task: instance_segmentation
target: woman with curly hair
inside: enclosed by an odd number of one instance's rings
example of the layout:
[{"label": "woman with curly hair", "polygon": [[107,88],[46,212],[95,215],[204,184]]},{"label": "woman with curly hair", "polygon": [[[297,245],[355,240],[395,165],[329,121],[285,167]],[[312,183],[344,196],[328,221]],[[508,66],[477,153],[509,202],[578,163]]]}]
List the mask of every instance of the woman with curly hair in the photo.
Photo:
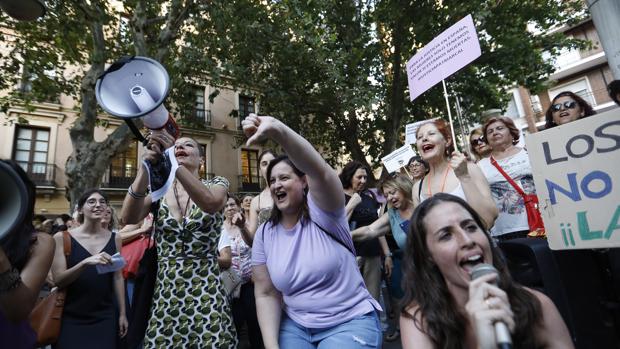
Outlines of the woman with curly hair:
[{"label": "woman with curly hair", "polygon": [[564,91],[555,96],[546,112],[546,122],[545,129],[548,129],[596,114],[591,105],[582,98],[570,91]]},{"label": "woman with curly hair", "polygon": [[[493,323],[503,321],[512,333],[513,348],[574,348],[566,326],[555,306],[549,298],[541,293],[516,284],[512,279],[498,249],[493,244],[480,216],[470,205],[460,198],[449,194],[439,193],[419,204],[413,214],[403,263],[404,277],[403,285],[405,293],[402,304],[400,322],[402,343],[404,349],[445,348],[497,348]],[[480,263],[492,264],[499,273],[482,276],[472,281],[470,271]]]}]

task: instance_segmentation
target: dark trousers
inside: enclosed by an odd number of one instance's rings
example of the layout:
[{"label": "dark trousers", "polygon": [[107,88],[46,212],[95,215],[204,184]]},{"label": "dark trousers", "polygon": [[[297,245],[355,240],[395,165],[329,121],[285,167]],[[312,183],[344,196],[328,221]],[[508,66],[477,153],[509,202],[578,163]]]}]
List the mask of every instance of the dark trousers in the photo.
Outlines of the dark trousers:
[{"label": "dark trousers", "polygon": [[232,299],[232,311],[234,323],[238,334],[244,323],[247,325],[249,341],[252,349],[262,349],[264,346],[256,312],[256,306],[254,292],[254,284],[250,280],[241,286],[240,297]]}]

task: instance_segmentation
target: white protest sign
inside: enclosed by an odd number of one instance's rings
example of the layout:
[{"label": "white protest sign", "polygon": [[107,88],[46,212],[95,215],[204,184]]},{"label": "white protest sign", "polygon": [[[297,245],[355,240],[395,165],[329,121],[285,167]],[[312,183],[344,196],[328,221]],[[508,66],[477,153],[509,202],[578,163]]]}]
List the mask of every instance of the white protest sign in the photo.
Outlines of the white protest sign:
[{"label": "white protest sign", "polygon": [[470,14],[446,30],[436,37],[408,61],[406,67],[407,71],[410,96],[411,101],[442,80],[448,77],[474,60],[481,55],[481,51],[476,31],[471,14]]},{"label": "white protest sign", "polygon": [[439,118],[435,118],[431,119],[419,121],[409,124],[406,125],[405,134],[405,142],[408,144],[415,144],[416,142],[416,137],[417,129],[421,126],[426,123],[427,123],[431,122]]},{"label": "white protest sign", "polygon": [[529,153],[537,193],[550,247],[555,250],[620,247],[620,108],[610,111],[526,136],[526,145]]},{"label": "white protest sign", "polygon": [[416,155],[415,153],[409,144],[407,144],[397,149],[391,153],[381,159],[386,168],[389,173],[392,173],[397,171],[401,168],[406,165],[409,160]]}]

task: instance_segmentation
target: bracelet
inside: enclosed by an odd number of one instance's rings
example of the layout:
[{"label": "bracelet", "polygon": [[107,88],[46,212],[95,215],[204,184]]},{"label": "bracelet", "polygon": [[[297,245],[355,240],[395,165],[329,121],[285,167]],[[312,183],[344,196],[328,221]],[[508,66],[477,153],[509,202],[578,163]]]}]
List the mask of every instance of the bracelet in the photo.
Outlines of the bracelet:
[{"label": "bracelet", "polygon": [[128,193],[132,198],[137,199],[141,199],[146,197],[147,195],[147,193],[142,194],[134,192],[131,185],[128,188]]},{"label": "bracelet", "polygon": [[393,255],[391,251],[389,252],[385,255],[385,258],[390,257],[390,258],[394,256]]},{"label": "bracelet", "polygon": [[14,267],[0,274],[0,294],[10,291],[18,287],[21,283],[21,277],[19,271]]}]

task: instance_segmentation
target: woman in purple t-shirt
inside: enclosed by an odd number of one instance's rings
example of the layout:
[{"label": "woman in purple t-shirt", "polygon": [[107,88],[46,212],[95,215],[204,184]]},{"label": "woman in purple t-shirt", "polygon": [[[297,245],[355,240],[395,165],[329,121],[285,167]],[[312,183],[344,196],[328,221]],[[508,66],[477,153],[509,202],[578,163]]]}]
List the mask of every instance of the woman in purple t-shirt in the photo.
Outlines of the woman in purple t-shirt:
[{"label": "woman in purple t-shirt", "polygon": [[262,334],[266,348],[381,348],[382,336],[376,312],[380,307],[368,292],[356,264],[353,245],[344,208],[344,193],[338,176],[308,141],[274,118],[250,115],[241,122],[249,145],[269,138],[279,143],[290,157],[279,157],[271,161],[267,170],[267,176],[274,205],[270,219],[258,228],[253,242],[252,259],[257,311]]}]

